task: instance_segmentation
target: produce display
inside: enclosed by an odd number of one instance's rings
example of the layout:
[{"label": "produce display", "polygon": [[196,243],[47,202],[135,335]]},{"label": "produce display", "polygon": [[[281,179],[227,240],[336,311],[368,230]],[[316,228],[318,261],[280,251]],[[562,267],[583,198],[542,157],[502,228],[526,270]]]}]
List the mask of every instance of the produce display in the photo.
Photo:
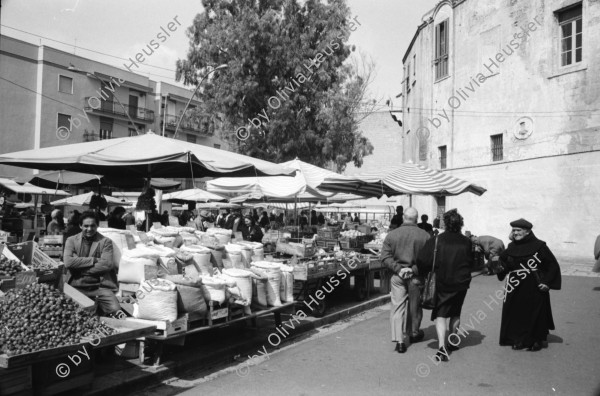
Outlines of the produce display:
[{"label": "produce display", "polygon": [[82,337],[92,337],[100,334],[104,336],[113,335],[116,331],[100,321],[97,317],[79,308],[77,304],[62,294],[52,286],[44,284],[33,284],[21,289],[13,289],[7,292],[0,305],[0,353],[5,353],[9,356],[80,343]]},{"label": "produce display", "polygon": [[24,271],[20,262],[16,260],[12,260],[5,257],[6,256],[0,256],[0,276],[8,276],[12,277],[18,272]]},{"label": "produce display", "polygon": [[352,239],[356,238],[360,236],[364,236],[365,234],[357,230],[348,230],[350,231],[345,231],[340,233],[340,237],[341,236],[348,239]]}]

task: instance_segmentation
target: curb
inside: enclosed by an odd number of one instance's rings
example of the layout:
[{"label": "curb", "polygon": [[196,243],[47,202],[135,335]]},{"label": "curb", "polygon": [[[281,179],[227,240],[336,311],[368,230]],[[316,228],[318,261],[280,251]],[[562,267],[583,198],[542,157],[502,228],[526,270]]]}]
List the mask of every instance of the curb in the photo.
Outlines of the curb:
[{"label": "curb", "polygon": [[[156,369],[151,366],[143,368],[136,366],[128,370],[121,370],[95,378],[92,388],[82,393],[85,396],[113,396],[117,394],[127,394],[152,385],[157,385],[173,376],[194,370],[194,375],[206,375],[232,364],[237,364],[244,360],[234,358],[238,355],[243,356],[256,353],[257,349],[269,343],[265,340],[254,340],[250,343],[241,342],[208,354],[192,354],[179,356],[175,359],[165,363]],[[331,314],[302,323],[293,334],[283,339],[282,343],[275,348],[267,348],[271,350],[280,349],[308,336],[310,332],[319,328],[342,320],[373,308],[387,304],[391,299],[390,295],[386,294],[361,303]]]}]

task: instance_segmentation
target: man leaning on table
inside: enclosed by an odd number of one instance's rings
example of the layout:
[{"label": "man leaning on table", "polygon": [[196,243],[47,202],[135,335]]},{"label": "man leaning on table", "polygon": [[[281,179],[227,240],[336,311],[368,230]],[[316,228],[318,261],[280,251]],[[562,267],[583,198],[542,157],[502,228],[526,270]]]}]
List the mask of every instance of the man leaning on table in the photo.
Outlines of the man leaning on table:
[{"label": "man leaning on table", "polygon": [[392,336],[392,342],[396,342],[395,351],[402,353],[406,352],[406,343],[407,334],[411,343],[420,341],[424,338],[424,334],[420,327],[422,316],[422,309],[420,305],[420,297],[423,284],[423,279],[417,275],[416,260],[419,252],[430,237],[428,233],[417,226],[418,216],[417,210],[411,207],[406,209],[403,214],[403,222],[399,227],[389,232],[384,241],[381,254],[381,261],[393,274],[391,278],[391,301],[392,307],[390,313]]},{"label": "man leaning on table", "polygon": [[64,258],[65,265],[68,270],[67,283],[91,299],[95,300],[104,315],[119,318],[125,317],[115,294],[118,290],[113,253],[113,246],[111,240],[97,232],[99,221],[95,212],[87,211],[80,216],[81,233],[68,238],[65,245]]}]

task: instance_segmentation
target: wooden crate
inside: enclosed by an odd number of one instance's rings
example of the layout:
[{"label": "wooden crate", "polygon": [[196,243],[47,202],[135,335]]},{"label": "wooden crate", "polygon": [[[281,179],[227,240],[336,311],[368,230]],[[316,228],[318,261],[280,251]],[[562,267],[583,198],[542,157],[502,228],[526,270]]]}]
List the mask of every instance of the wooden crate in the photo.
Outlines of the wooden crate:
[{"label": "wooden crate", "polygon": [[319,229],[317,232],[319,238],[328,239],[336,239],[340,236],[340,232],[339,230],[325,229]]},{"label": "wooden crate", "polygon": [[162,336],[165,337],[170,336],[175,334],[184,333],[188,330],[188,324],[189,320],[187,314],[182,315],[174,321],[155,321],[142,319],[132,318],[127,318],[123,321],[157,326],[154,330],[154,335]]},{"label": "wooden crate", "polygon": [[33,394],[32,371],[32,368],[29,364],[29,366],[11,369],[0,369],[0,395],[7,396]]}]

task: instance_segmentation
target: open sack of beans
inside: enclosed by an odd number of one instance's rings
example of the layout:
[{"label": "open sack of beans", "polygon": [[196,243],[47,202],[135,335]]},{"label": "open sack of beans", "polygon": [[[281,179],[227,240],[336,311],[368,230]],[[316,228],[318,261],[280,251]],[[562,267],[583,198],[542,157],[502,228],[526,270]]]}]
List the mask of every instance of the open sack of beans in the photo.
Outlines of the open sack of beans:
[{"label": "open sack of beans", "polygon": [[137,302],[134,306],[134,317],[141,319],[154,320],[168,320],[173,321],[177,319],[178,308],[177,307],[177,289],[175,283],[166,279],[156,278],[142,282],[138,291],[136,294],[137,298]]}]

